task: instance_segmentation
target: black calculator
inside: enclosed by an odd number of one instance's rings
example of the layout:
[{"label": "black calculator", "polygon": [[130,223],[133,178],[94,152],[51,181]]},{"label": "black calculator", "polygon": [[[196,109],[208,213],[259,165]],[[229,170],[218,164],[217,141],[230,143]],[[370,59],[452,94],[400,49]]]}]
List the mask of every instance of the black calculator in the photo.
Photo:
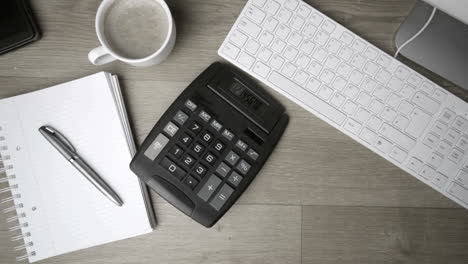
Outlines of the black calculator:
[{"label": "black calculator", "polygon": [[199,223],[207,227],[213,226],[227,211],[247,188],[263,166],[278,142],[288,123],[289,118],[281,104],[241,73],[226,65],[219,63],[214,63],[193,81],[176,100],[158,122],[145,140],[141,148],[132,161],[130,167],[148,186],[173,205]]}]

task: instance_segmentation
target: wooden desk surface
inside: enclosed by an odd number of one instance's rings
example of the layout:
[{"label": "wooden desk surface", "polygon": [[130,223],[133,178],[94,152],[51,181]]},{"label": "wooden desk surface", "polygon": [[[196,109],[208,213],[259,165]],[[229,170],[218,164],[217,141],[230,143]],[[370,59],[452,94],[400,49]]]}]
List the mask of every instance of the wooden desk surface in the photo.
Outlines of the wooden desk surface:
[{"label": "wooden desk surface", "polygon": [[[287,108],[291,122],[278,147],[265,167],[239,201],[215,227],[207,229],[193,222],[153,193],[153,198],[159,224],[154,233],[45,260],[39,263],[202,263],[276,263],[280,264],[319,263],[468,263],[468,212],[320,120],[269,89]],[[87,59],[87,52],[98,45],[94,29],[94,17],[100,0],[32,0],[44,37],[38,42],[0,57],[0,99],[36,90],[104,70],[119,74],[137,142],[141,143],[154,124],[183,89],[209,64],[220,59],[216,52],[245,3],[245,0],[168,0],[177,22],[178,38],[174,52],[163,65],[147,68],[134,68],[121,63],[115,63],[101,67],[91,66]],[[393,35],[410,10],[416,0],[308,0],[309,3],[389,53],[394,53]],[[15,256],[4,219],[8,214],[0,214],[0,263],[14,263]],[[420,68],[413,66],[428,77],[466,99],[468,94]]]}]

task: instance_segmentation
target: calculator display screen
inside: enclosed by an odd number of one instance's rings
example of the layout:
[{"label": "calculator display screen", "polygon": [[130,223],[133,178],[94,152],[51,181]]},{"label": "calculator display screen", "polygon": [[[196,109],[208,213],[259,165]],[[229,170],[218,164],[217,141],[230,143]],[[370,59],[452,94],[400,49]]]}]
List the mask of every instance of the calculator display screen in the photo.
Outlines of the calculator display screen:
[{"label": "calculator display screen", "polygon": [[267,105],[264,101],[259,98],[251,91],[244,85],[236,80],[234,80],[229,86],[228,90],[235,96],[239,99],[240,99],[242,103],[259,114],[263,113],[267,106]]}]

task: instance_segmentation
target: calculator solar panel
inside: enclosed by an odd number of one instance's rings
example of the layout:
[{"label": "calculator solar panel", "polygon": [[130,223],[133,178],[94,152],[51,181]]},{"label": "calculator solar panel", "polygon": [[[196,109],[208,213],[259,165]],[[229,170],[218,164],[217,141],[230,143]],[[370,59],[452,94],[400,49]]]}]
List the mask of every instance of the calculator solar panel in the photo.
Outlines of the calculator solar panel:
[{"label": "calculator solar panel", "polygon": [[258,86],[230,67],[219,63],[214,63],[197,78],[176,100],[154,127],[131,163],[131,169],[155,191],[174,206],[204,226],[210,227],[216,223],[235,202],[250,184],[262,167],[278,142],[286,127],[289,119],[283,106]]}]

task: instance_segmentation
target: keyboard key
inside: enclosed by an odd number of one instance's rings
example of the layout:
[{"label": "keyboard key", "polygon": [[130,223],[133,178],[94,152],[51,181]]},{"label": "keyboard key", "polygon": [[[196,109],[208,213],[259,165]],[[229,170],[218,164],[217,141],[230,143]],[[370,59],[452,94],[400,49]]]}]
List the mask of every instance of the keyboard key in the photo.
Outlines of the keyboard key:
[{"label": "keyboard key", "polygon": [[244,52],[243,51],[237,60],[240,64],[244,66],[248,69],[250,69],[254,63],[255,62],[255,58],[252,56]]},{"label": "keyboard key", "polygon": [[399,163],[403,163],[403,162],[406,158],[407,157],[407,153],[403,150],[398,147],[394,147],[391,151],[389,155],[390,157]]},{"label": "keyboard key", "polygon": [[203,145],[197,142],[197,143],[194,144],[192,148],[193,152],[198,156],[202,156],[200,155],[204,152],[205,148]]},{"label": "keyboard key", "polygon": [[330,70],[326,69],[321,73],[320,78],[320,80],[326,84],[331,84],[331,82],[335,76],[335,74]]},{"label": "keyboard key", "polygon": [[274,37],[275,36],[271,33],[267,31],[263,31],[260,36],[260,37],[259,41],[265,46],[269,46],[272,41],[273,41]]},{"label": "keyboard key", "polygon": [[245,160],[241,160],[237,166],[236,168],[241,174],[246,175],[249,171],[251,167],[251,165],[247,162]]},{"label": "keyboard key", "polygon": [[373,93],[375,97],[382,101],[386,101],[388,97],[390,94],[390,90],[389,90],[383,86],[381,86],[379,85],[374,91],[374,93]]},{"label": "keyboard key", "polygon": [[395,108],[396,109],[399,105],[402,99],[401,97],[393,93],[392,93],[387,100],[387,104],[393,108]]},{"label": "keyboard key", "polygon": [[388,67],[390,65],[392,58],[385,54],[381,54],[377,59],[377,63],[384,68]]},{"label": "keyboard key", "polygon": [[401,115],[399,115],[394,119],[393,124],[396,128],[401,130],[404,131],[408,125],[410,121],[409,120],[409,119]]},{"label": "keyboard key", "polygon": [[359,108],[355,116],[355,119],[359,122],[365,124],[370,117],[372,115],[368,111],[362,108]]},{"label": "keyboard key", "polygon": [[419,175],[420,175],[424,178],[428,180],[432,180],[435,176],[437,174],[435,170],[430,167],[426,165],[424,165],[424,166],[420,172]]},{"label": "keyboard key", "polygon": [[315,48],[315,44],[311,41],[307,39],[306,40],[305,39],[300,47],[300,50],[306,54],[310,55],[314,49]]},{"label": "keyboard key", "polygon": [[357,86],[352,85],[348,85],[345,90],[344,93],[344,95],[351,99],[354,99],[357,95],[359,92],[359,88],[355,87]]},{"label": "keyboard key", "polygon": [[371,62],[369,62],[365,64],[363,70],[364,73],[372,77],[376,75],[376,74],[379,69],[379,68],[376,63]]},{"label": "keyboard key", "polygon": [[264,62],[268,62],[270,58],[273,54],[273,52],[267,48],[263,47],[262,49],[261,47],[259,54],[257,55],[259,59],[263,61]]},{"label": "keyboard key", "polygon": [[230,151],[227,155],[225,159],[229,165],[234,166],[240,158],[239,155],[232,151]]},{"label": "keyboard key", "polygon": [[453,145],[454,144],[458,141],[460,137],[460,133],[452,129],[449,129],[447,133],[445,134],[444,139],[448,141],[449,143]]},{"label": "keyboard key", "polygon": [[459,148],[463,151],[468,151],[468,138],[465,134],[464,136],[460,138],[460,139],[456,145]]},{"label": "keyboard key", "polygon": [[312,12],[312,13],[309,18],[309,20],[316,26],[318,26],[322,23],[323,19],[323,18],[320,14],[316,12]]},{"label": "keyboard key", "polygon": [[202,110],[199,114],[199,116],[203,121],[207,122],[211,119],[211,115],[207,113],[208,112]]},{"label": "keyboard key", "polygon": [[259,156],[259,154],[255,151],[253,149],[249,149],[247,153],[247,157],[248,156],[253,160],[257,160]]},{"label": "keyboard key", "polygon": [[192,190],[196,189],[195,188],[198,184],[199,183],[197,179],[196,179],[190,175],[189,176],[188,175],[184,181],[184,184]]},{"label": "keyboard key", "polygon": [[381,84],[386,85],[391,78],[392,76],[389,72],[383,69],[382,69],[377,73],[376,78],[376,80],[381,83]]},{"label": "keyboard key", "polygon": [[253,72],[257,73],[260,77],[265,78],[266,78],[269,73],[271,70],[268,66],[261,62],[257,62],[253,69]]},{"label": "keyboard key", "polygon": [[288,46],[285,50],[283,55],[286,60],[293,61],[299,53],[298,50],[291,46]]},{"label": "keyboard key", "polygon": [[174,117],[174,120],[180,125],[184,125],[184,123],[188,120],[189,116],[182,111],[179,110]]},{"label": "keyboard key", "polygon": [[189,167],[189,168],[193,166],[195,162],[195,159],[191,156],[189,154],[185,154],[182,160],[183,164],[188,167]]},{"label": "keyboard key", "polygon": [[407,82],[413,86],[417,88],[421,85],[422,81],[422,78],[417,75],[414,73],[408,78]]},{"label": "keyboard key", "polygon": [[349,118],[346,122],[345,121],[344,128],[350,132],[355,135],[358,135],[359,132],[362,126],[362,125],[353,119]]},{"label": "keyboard key", "polygon": [[220,190],[215,196],[210,203],[210,204],[215,210],[219,211],[229,198],[231,196],[234,191],[234,189],[226,184],[224,184]]},{"label": "keyboard key", "polygon": [[185,176],[186,172],[185,170],[181,169],[178,165],[167,158],[165,158],[160,162],[161,166],[165,169],[173,176],[180,180]]},{"label": "keyboard key", "polygon": [[229,177],[227,181],[235,187],[237,187],[243,179],[243,177],[241,175],[234,171]]},{"label": "keyboard key", "polygon": [[305,18],[307,18],[309,15],[311,11],[310,7],[305,4],[306,3],[301,3],[297,11],[298,14]]},{"label": "keyboard key", "polygon": [[390,150],[392,148],[392,144],[387,140],[381,137],[380,136],[374,144],[375,147],[380,151],[385,154],[387,154]]},{"label": "keyboard key", "polygon": [[447,94],[446,92],[445,92],[440,89],[436,89],[436,90],[432,96],[435,99],[440,102],[441,102],[446,98]]},{"label": "keyboard key", "polygon": [[415,146],[416,142],[416,141],[412,139],[403,133],[391,126],[385,123],[380,130],[380,134],[402,147],[406,150],[410,150]]},{"label": "keyboard key", "polygon": [[424,94],[420,92],[417,92],[415,96],[413,97],[412,102],[414,103],[427,112],[431,114],[435,114],[439,109],[440,108],[440,104]]},{"label": "keyboard key", "polygon": [[144,155],[153,161],[158,157],[161,151],[162,151],[169,141],[169,138],[162,134],[158,134],[158,135],[152,143],[144,153]]},{"label": "keyboard key", "polygon": [[240,53],[240,49],[233,45],[234,44],[228,43],[227,42],[221,52],[232,59],[236,59],[239,53]]},{"label": "keyboard key", "polygon": [[248,19],[244,18],[242,18],[240,22],[238,24],[238,28],[242,31],[254,38],[257,38],[259,34],[261,31],[261,27],[257,25]]},{"label": "keyboard key", "polygon": [[355,112],[357,108],[357,104],[356,104],[352,101],[348,100],[344,105],[342,108],[346,114],[351,115]]},{"label": "keyboard key", "polygon": [[439,140],[436,136],[432,134],[427,134],[429,135],[426,135],[423,141],[423,143],[427,146],[431,148],[435,148],[439,142]]},{"label": "keyboard key", "polygon": [[309,93],[305,92],[303,88],[297,85],[293,82],[281,75],[275,72],[270,75],[269,80],[272,84],[295,97],[304,101],[302,102],[307,105],[328,119],[340,125],[343,123],[346,117],[344,114],[317,97]]},{"label": "keyboard key", "polygon": [[330,56],[329,56],[325,62],[325,64],[324,64],[327,68],[334,69],[337,67],[340,62],[340,60],[336,57],[332,55]]},{"label": "keyboard key", "polygon": [[299,31],[302,27],[304,25],[305,21],[302,17],[298,16],[295,16],[291,21],[290,26],[295,30]]},{"label": "keyboard key", "polygon": [[288,43],[289,43],[295,47],[299,47],[299,45],[301,42],[303,38],[302,36],[295,32],[294,32],[289,36]]},{"label": "keyboard key", "polygon": [[360,138],[371,145],[375,144],[375,142],[377,138],[377,134],[367,128],[365,128],[361,131],[360,136]]},{"label": "keyboard key", "polygon": [[329,34],[333,33],[334,29],[335,31],[336,26],[334,22],[329,20],[328,20],[324,22],[321,28],[323,29],[321,30],[323,30]]},{"label": "keyboard key", "polygon": [[270,62],[270,67],[271,65],[274,69],[279,70],[282,66],[283,65],[285,60],[280,56],[278,55],[273,55],[273,56]]},{"label": "keyboard key", "polygon": [[216,157],[211,153],[207,153],[204,158],[204,159],[207,163],[211,165],[215,163],[216,159]]},{"label": "keyboard key", "polygon": [[350,64],[354,67],[358,69],[361,69],[364,65],[366,63],[366,59],[361,55],[357,54],[359,55],[356,55],[351,59]]},{"label": "keyboard key", "polygon": [[340,77],[337,77],[334,81],[332,85],[331,85],[333,89],[334,89],[338,91],[342,91],[345,87],[347,83],[348,82],[344,79]]},{"label": "keyboard key", "polygon": [[404,84],[404,82],[399,79],[395,77],[392,77],[388,83],[387,86],[388,87],[392,90],[396,92],[399,92],[402,88]]},{"label": "keyboard key", "polygon": [[222,128],[222,124],[220,123],[216,120],[212,120],[211,124],[210,125],[212,128],[219,132]]},{"label": "keyboard key", "polygon": [[198,164],[197,164],[194,169],[195,173],[201,178],[203,178],[207,171],[206,167],[202,166],[204,165]]},{"label": "keyboard key", "polygon": [[239,47],[241,47],[242,48],[248,39],[248,37],[243,33],[237,30],[234,30],[230,36],[230,41]]},{"label": "keyboard key", "polygon": [[325,100],[328,100],[331,96],[333,94],[333,90],[330,87],[326,86],[322,86],[322,87],[318,93],[319,96]]},{"label": "keyboard key", "polygon": [[436,168],[440,166],[444,158],[437,153],[433,152],[433,153],[429,155],[429,157],[427,161],[428,164]]},{"label": "keyboard key", "polygon": [[441,141],[439,145],[437,146],[436,151],[443,155],[443,156],[447,156],[449,153],[451,149],[451,148],[450,144],[445,141]]},{"label": "keyboard key", "polygon": [[382,111],[384,104],[378,100],[376,100],[374,99],[371,103],[369,107],[369,111],[370,109],[373,113],[378,114]]},{"label": "keyboard key", "polygon": [[375,48],[371,47],[369,47],[363,52],[365,53],[363,53],[366,58],[370,60],[375,60],[376,56],[377,58],[378,52]]},{"label": "keyboard key", "polygon": [[446,123],[450,125],[454,119],[455,119],[456,115],[453,111],[446,109],[444,109],[441,114],[439,118],[441,121]]},{"label": "keyboard key", "polygon": [[280,22],[281,23],[286,24],[290,19],[292,15],[292,12],[286,9],[281,9],[276,17]]},{"label": "keyboard key", "polygon": [[463,152],[459,151],[461,150],[456,149],[452,150],[452,151],[448,157],[448,159],[452,161],[456,164],[457,164],[462,160],[464,156]]},{"label": "keyboard key", "polygon": [[301,70],[299,70],[296,74],[294,78],[294,82],[295,81],[300,85],[302,86],[305,85],[306,82],[309,77],[309,74]]},{"label": "keyboard key", "polygon": [[165,132],[171,137],[172,137],[178,132],[179,128],[178,126],[171,122],[169,122],[164,128],[164,132]]},{"label": "keyboard key", "polygon": [[372,93],[375,88],[376,88],[377,84],[374,80],[370,78],[365,78],[361,85],[361,88],[370,93]]},{"label": "keyboard key", "polygon": [[298,57],[296,61],[296,63],[300,68],[305,69],[306,69],[309,64],[310,60],[310,58],[306,55],[302,53],[298,56]]},{"label": "keyboard key", "polygon": [[224,150],[225,146],[220,140],[216,140],[213,146],[213,147],[218,153],[222,153]]},{"label": "keyboard key", "polygon": [[468,190],[455,183],[451,183],[453,184],[448,188],[448,193],[464,203],[464,204],[468,205]]},{"label": "keyboard key", "polygon": [[468,173],[462,170],[460,170],[455,180],[462,185],[466,187],[468,187]]},{"label": "keyboard key", "polygon": [[170,154],[172,154],[176,159],[180,158],[184,151],[183,150],[183,149],[176,145],[170,150]]},{"label": "keyboard key", "polygon": [[411,99],[413,96],[416,90],[410,86],[408,85],[405,86],[401,89],[403,90],[400,90],[399,94],[403,97],[407,99]]},{"label": "keyboard key", "polygon": [[405,100],[399,105],[398,110],[399,111],[403,114],[407,116],[409,116],[414,107],[413,105],[408,102],[408,101]]},{"label": "keyboard key", "polygon": [[292,30],[288,27],[282,24],[277,28],[276,33],[276,35],[281,39],[285,41],[286,40],[288,36],[291,31]]},{"label": "keyboard key", "polygon": [[454,123],[452,125],[454,128],[462,132],[463,132],[468,129],[468,121],[465,119],[459,116],[458,115],[455,119]]},{"label": "keyboard key", "polygon": [[234,138],[234,134],[230,131],[226,129],[225,129],[222,134],[224,138],[225,138],[230,141]]},{"label": "keyboard key", "polygon": [[433,93],[434,89],[434,85],[428,82],[424,82],[420,88],[422,90],[427,94],[429,95]]},{"label": "keyboard key", "polygon": [[211,196],[221,183],[223,181],[213,174],[214,175],[211,175],[207,182],[204,185],[197,194],[197,196],[201,198],[204,202],[208,201]]},{"label": "keyboard key", "polygon": [[311,92],[314,93],[318,90],[321,85],[321,82],[314,78],[310,78],[306,86],[306,89]]},{"label": "keyboard key", "polygon": [[202,133],[201,137],[205,143],[206,142],[208,144],[213,140],[213,136],[212,134],[208,132],[203,132],[205,133]]},{"label": "keyboard key", "polygon": [[255,55],[260,47],[261,45],[256,41],[252,39],[248,41],[245,48],[247,52],[248,52],[253,55]]},{"label": "keyboard key", "polygon": [[334,106],[338,108],[340,108],[342,106],[346,99],[346,97],[338,93],[335,93],[332,97],[330,103]]},{"label": "keyboard key", "polygon": [[320,45],[320,46],[324,46],[328,40],[330,36],[326,33],[322,31],[318,31],[320,32],[317,32],[314,38],[314,42]]},{"label": "keyboard key", "polygon": [[330,40],[327,45],[326,48],[328,51],[334,54],[336,54],[341,47],[341,43],[337,40],[333,38],[333,39]]},{"label": "keyboard key", "polygon": [[223,177],[223,178],[227,176],[227,174],[230,172],[231,168],[226,164],[227,163],[221,162],[219,166],[217,167],[216,172],[219,176]]},{"label": "keyboard key", "polygon": [[365,42],[359,39],[356,39],[353,43],[351,47],[352,47],[352,48],[356,53],[360,53],[364,50],[366,45]]},{"label": "keyboard key", "polygon": [[431,117],[418,108],[415,108],[410,115],[411,122],[410,123],[406,129],[406,133],[407,133],[411,136],[418,138],[424,131],[431,120]]},{"label": "keyboard key", "polygon": [[389,107],[385,107],[381,114],[380,115],[381,118],[391,123],[395,118],[397,115],[396,111]]},{"label": "keyboard key", "polygon": [[443,188],[446,184],[448,180],[448,178],[444,175],[440,173],[437,173],[435,177],[432,181],[432,183],[436,186],[440,188]]},{"label": "keyboard key", "polygon": [[328,53],[327,51],[321,48],[317,48],[312,56],[315,60],[322,63],[326,57],[327,57]]},{"label": "keyboard key", "polygon": [[249,18],[253,21],[258,24],[261,24],[266,16],[266,14],[262,11],[256,7],[251,5],[247,7],[245,12],[245,16]]},{"label": "keyboard key", "polygon": [[263,7],[263,6],[267,0],[253,0],[253,4],[254,4],[259,7]]},{"label": "keyboard key", "polygon": [[[274,32],[274,31],[279,23],[276,19],[270,16],[264,21],[264,25],[263,25],[266,30],[270,32]],[[274,3],[274,1],[270,1],[270,3]]]},{"label": "keyboard key", "polygon": [[340,51],[338,56],[344,60],[345,61],[349,61],[352,57],[354,52],[351,48],[347,47],[342,47],[344,48],[340,50],[342,51]]},{"label": "keyboard key", "polygon": [[352,34],[348,32],[343,32],[340,38],[340,42],[341,41],[346,44],[349,45],[351,44],[354,38]]},{"label": "keyboard key", "polygon": [[308,39],[312,39],[317,31],[317,27],[315,26],[311,23],[307,23],[304,27],[302,31],[302,33],[306,38],[306,42]]},{"label": "keyboard key", "polygon": [[291,78],[294,74],[297,69],[297,67],[293,64],[288,62],[288,63],[285,64],[282,70],[282,73],[289,78]]},{"label": "keyboard key", "polygon": [[190,131],[196,135],[200,132],[202,128],[201,129],[201,125],[196,122],[194,122],[190,124],[189,127],[189,131]]},{"label": "keyboard key", "polygon": [[408,78],[409,73],[410,73],[408,69],[407,69],[403,66],[399,66],[395,72],[395,76],[400,79],[402,80],[406,80],[407,76]]},{"label": "keyboard key", "polygon": [[349,65],[345,63],[343,63],[339,65],[337,69],[337,73],[341,76],[345,77],[346,79],[349,76],[352,70],[352,67]]},{"label": "keyboard key", "polygon": [[412,157],[407,165],[407,168],[416,173],[418,173],[421,168],[423,164],[423,162],[418,159],[413,157],[413,159]]},{"label": "keyboard key", "polygon": [[192,101],[191,100],[187,100],[185,103],[185,105],[189,110],[193,112],[197,109],[197,105]]}]

